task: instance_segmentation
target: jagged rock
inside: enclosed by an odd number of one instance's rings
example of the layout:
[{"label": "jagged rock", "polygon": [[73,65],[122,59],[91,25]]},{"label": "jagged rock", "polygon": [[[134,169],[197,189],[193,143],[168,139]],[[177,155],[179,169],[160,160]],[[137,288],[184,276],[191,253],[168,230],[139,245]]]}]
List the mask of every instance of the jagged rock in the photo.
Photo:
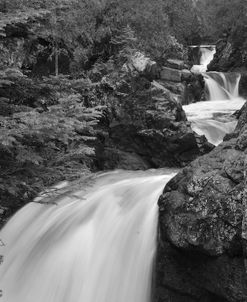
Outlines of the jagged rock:
[{"label": "jagged rock", "polygon": [[225,71],[229,70],[234,63],[232,55],[233,51],[233,47],[231,43],[228,41],[223,40],[219,40],[216,44],[216,54],[214,55],[214,59],[209,63],[208,67],[208,71],[216,70],[221,71]]},{"label": "jagged rock", "polygon": [[138,88],[137,90],[132,87],[134,93],[129,94],[114,104],[114,110],[109,120],[109,136],[105,141],[106,148],[115,148],[129,154],[137,154],[146,163],[151,167],[178,166],[183,166],[193,160],[199,155],[209,151],[214,147],[205,140],[200,140],[200,142],[188,123],[180,101],[177,96],[167,89],[161,83],[154,81],[151,83],[142,77],[135,79],[135,84]]},{"label": "jagged rock", "polygon": [[[179,173],[167,184],[159,201],[160,216],[159,223],[160,234],[159,241],[157,267],[158,274],[157,281],[157,288],[166,290],[170,288],[172,292],[177,292],[188,297],[188,301],[211,301],[242,302],[247,300],[247,276],[243,258],[247,255],[246,245],[247,239],[246,182],[245,177],[246,173],[247,133],[246,126],[247,118],[247,108],[245,104],[240,117],[238,126],[234,136],[221,144],[208,154],[197,159]],[[170,268],[170,273],[176,275],[177,283],[170,283],[170,277],[165,275],[167,254],[164,245],[168,246],[168,253],[172,255],[173,263]],[[164,301],[162,294],[158,294],[157,301]],[[186,286],[178,287],[186,279]],[[186,301],[177,299],[176,301]]]}]

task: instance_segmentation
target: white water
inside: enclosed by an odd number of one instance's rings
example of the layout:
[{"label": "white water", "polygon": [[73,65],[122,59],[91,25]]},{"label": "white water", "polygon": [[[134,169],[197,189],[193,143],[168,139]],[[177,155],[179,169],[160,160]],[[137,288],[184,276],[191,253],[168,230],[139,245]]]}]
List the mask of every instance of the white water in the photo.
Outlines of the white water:
[{"label": "white water", "polygon": [[3,293],[2,302],[150,302],[152,275],[152,268],[156,247],[157,209],[157,201],[165,184],[175,173],[169,170],[161,172],[161,170],[142,172],[129,172],[117,171],[99,176],[94,184],[85,191],[79,191],[66,196],[62,196],[56,205],[47,204],[30,203],[18,212],[9,222],[2,231],[0,237],[5,244],[0,250],[4,255],[4,261],[1,267],[0,282]]},{"label": "white water", "polygon": [[229,73],[213,72],[209,72],[207,73],[203,73],[204,78],[206,87],[209,93],[209,100],[215,101],[216,100],[233,100],[239,97],[239,84],[241,76],[237,73]]},{"label": "white water", "polygon": [[214,55],[216,51],[215,46],[200,46],[200,55],[201,53],[200,61],[200,65],[194,65],[191,69],[192,72],[197,73],[202,73],[207,71],[207,66],[213,59]]},{"label": "white water", "polygon": [[235,111],[240,109],[245,102],[238,94],[238,89],[240,78],[240,74],[228,74],[213,72],[208,73],[204,73],[204,79],[209,95],[209,101],[190,104],[183,107],[186,113],[188,120],[191,121],[191,128],[197,133],[201,135],[205,135],[208,141],[213,144],[217,145],[222,142],[223,139],[226,134],[233,132],[236,126],[237,122],[232,116]]}]

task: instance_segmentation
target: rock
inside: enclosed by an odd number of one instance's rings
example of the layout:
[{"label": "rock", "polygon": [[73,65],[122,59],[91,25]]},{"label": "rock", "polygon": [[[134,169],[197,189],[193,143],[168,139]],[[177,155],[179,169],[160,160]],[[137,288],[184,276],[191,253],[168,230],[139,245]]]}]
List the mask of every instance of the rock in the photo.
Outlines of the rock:
[{"label": "rock", "polygon": [[205,140],[198,140],[197,136],[192,130],[189,123],[188,123],[179,98],[159,82],[154,81],[150,84],[143,76],[135,79],[136,88],[132,87],[132,93],[124,96],[122,100],[115,101],[114,106],[114,111],[109,116],[109,135],[105,142],[105,148],[113,148],[129,154],[137,154],[150,167],[163,167],[167,166],[174,167],[185,165],[194,159],[199,155],[209,151],[214,147]]},{"label": "rock", "polygon": [[247,37],[247,24],[240,24],[233,27],[230,33],[218,40],[216,44],[216,53],[213,60],[208,66],[208,71],[221,71],[223,72],[228,71],[247,72],[247,59],[246,61],[247,55],[246,47]]},{"label": "rock", "polygon": [[193,74],[191,73],[190,77],[183,77],[184,80],[185,88],[183,100],[183,105],[188,104],[195,102],[198,102],[203,100],[203,98],[205,91],[205,85],[203,77],[201,74]]},{"label": "rock", "polygon": [[239,94],[244,97],[247,97],[247,71],[243,71],[245,72],[239,72],[241,73],[241,77],[239,85]]},{"label": "rock", "polygon": [[186,68],[184,61],[176,59],[168,59],[167,62],[167,67],[173,68],[174,69],[181,70],[185,68]]},{"label": "rock", "polygon": [[161,71],[160,72],[160,78],[161,80],[165,80],[175,82],[181,82],[181,76],[182,74],[180,70],[179,72],[179,70],[166,67],[162,67]]},{"label": "rock", "polygon": [[229,41],[219,40],[216,44],[216,54],[214,55],[214,59],[209,63],[208,67],[208,71],[216,70],[221,71],[226,71],[230,70],[233,64],[234,64],[232,55],[233,51],[233,47],[231,43]]},{"label": "rock", "polygon": [[104,170],[122,169],[127,170],[145,170],[150,168],[151,167],[142,157],[135,153],[126,152],[112,148],[105,148],[103,154],[101,154],[101,159],[99,155],[98,158],[103,160],[101,160],[101,169]]},{"label": "rock", "polygon": [[189,81],[193,76],[192,72],[191,71],[187,69],[184,69],[180,72],[182,72],[181,79],[183,81]]},{"label": "rock", "polygon": [[[234,136],[221,144],[208,154],[197,159],[175,176],[166,186],[162,195],[159,200],[159,228],[160,232],[158,248],[157,273],[157,287],[166,290],[170,288],[172,292],[177,292],[188,297],[188,301],[214,301],[237,302],[247,301],[247,276],[244,261],[247,254],[247,231],[246,180],[247,126],[247,106],[245,105],[240,117],[237,129]],[[174,262],[170,266],[171,275],[175,275],[178,281],[171,284],[170,277],[165,275],[167,261],[163,261],[168,257],[164,246],[168,246],[168,253]],[[165,301],[160,293],[156,301]],[[185,279],[185,285],[180,287]]]},{"label": "rock", "polygon": [[188,48],[188,59],[191,64],[191,68],[194,65],[199,65],[200,63],[201,54],[200,50],[200,46],[191,46],[189,47]]},{"label": "rock", "polygon": [[160,84],[174,94],[182,97],[184,94],[185,87],[184,83],[172,82],[168,81],[160,80],[156,82],[162,83]]},{"label": "rock", "polygon": [[137,52],[130,58],[129,63],[126,63],[123,67],[125,71],[129,71],[133,72],[136,71],[140,74],[146,77],[151,80],[155,79],[158,77],[159,73],[159,69],[156,62],[151,60],[150,58],[146,56],[143,53]]}]

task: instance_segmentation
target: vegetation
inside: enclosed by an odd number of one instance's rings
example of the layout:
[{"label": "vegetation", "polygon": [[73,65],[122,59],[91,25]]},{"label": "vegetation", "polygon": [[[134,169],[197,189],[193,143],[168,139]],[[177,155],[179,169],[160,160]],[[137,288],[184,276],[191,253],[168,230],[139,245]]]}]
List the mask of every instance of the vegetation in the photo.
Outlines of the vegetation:
[{"label": "vegetation", "polygon": [[246,24],[247,8],[245,0],[237,0],[233,1],[227,0],[197,0],[197,6],[198,14],[200,17],[202,25],[203,23],[202,35],[209,37],[215,41],[222,36],[223,33],[228,34],[232,31],[238,27]]}]

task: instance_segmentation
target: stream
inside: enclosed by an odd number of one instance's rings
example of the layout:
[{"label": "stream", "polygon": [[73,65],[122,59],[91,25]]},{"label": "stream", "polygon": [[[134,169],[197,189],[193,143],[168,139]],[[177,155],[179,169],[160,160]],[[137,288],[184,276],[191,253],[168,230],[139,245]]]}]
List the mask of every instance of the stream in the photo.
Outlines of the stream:
[{"label": "stream", "polygon": [[[62,194],[51,203],[31,202],[14,215],[3,229],[0,238],[4,244],[0,248],[0,254],[4,254],[4,260],[0,268],[0,281],[2,292],[2,302],[137,302],[150,302],[152,281],[153,265],[156,251],[158,211],[157,201],[165,185],[178,171],[169,169],[160,169],[144,171],[116,171],[97,174],[91,183],[84,188]],[[233,131],[238,121],[231,115],[242,106],[244,101],[238,94],[239,74],[206,73],[205,66],[212,59],[214,48],[209,51],[203,50],[201,67],[210,99],[206,101],[183,106],[194,131],[199,134],[205,135],[212,144],[217,145],[222,141],[225,134]]]}]

